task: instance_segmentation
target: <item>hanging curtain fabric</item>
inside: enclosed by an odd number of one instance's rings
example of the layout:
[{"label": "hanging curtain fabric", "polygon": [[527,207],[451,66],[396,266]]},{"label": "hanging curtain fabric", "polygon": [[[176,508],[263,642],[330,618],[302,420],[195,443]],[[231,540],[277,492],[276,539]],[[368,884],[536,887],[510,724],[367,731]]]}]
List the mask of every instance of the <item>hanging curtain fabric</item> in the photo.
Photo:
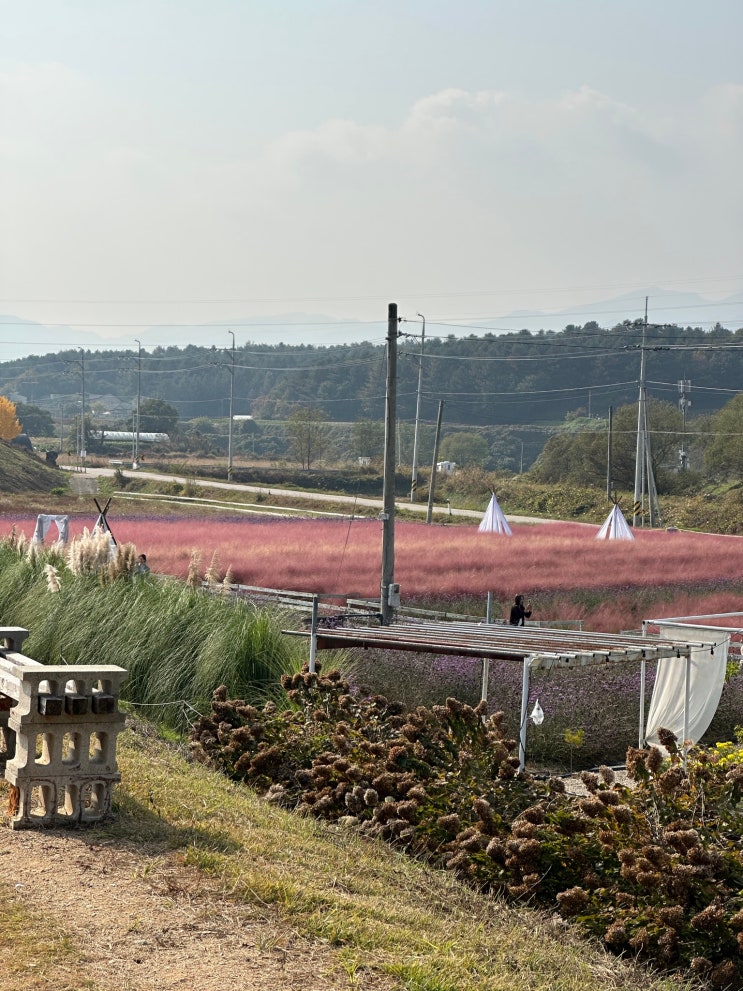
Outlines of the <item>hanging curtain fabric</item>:
[{"label": "hanging curtain fabric", "polygon": [[52,524],[56,524],[58,536],[56,542],[63,543],[67,543],[69,536],[69,518],[65,515],[38,515],[36,524],[32,540],[33,543],[43,543],[49,531]]},{"label": "hanging curtain fabric", "polygon": [[[692,651],[688,687],[687,738],[694,744],[704,735],[716,712],[724,685],[730,639],[718,630],[685,628],[680,636],[679,626],[658,624],[660,639],[683,640],[688,643],[700,643]],[[686,694],[686,674],[687,666],[685,658],[666,658],[658,661],[655,683],[647,719],[645,736],[648,743],[658,744],[658,730],[662,728],[670,730],[676,735],[680,746],[684,744],[684,714]],[[720,641],[712,645],[714,634],[720,636]]]}]

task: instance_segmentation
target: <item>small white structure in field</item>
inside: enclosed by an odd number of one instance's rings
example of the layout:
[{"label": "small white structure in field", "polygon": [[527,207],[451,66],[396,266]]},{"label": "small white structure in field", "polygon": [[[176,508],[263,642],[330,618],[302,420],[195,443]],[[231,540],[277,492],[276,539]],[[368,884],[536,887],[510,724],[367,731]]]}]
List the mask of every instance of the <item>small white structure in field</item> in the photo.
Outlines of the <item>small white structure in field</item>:
[{"label": "small white structure in field", "polygon": [[508,523],[498,503],[495,492],[493,492],[488,507],[478,528],[478,532],[483,532],[494,533],[508,536],[512,536],[512,532]]},{"label": "small white structure in field", "polygon": [[450,474],[456,469],[456,463],[451,461],[441,461],[436,464],[437,471],[445,473]]},{"label": "small white structure in field", "polygon": [[615,503],[609,515],[596,535],[596,539],[635,540],[634,536],[618,504]]},{"label": "small white structure in field", "polygon": [[69,539],[69,517],[66,515],[51,515],[43,514],[38,516],[32,539],[32,544],[43,544],[52,524],[56,525],[57,533],[57,544],[66,544]]}]

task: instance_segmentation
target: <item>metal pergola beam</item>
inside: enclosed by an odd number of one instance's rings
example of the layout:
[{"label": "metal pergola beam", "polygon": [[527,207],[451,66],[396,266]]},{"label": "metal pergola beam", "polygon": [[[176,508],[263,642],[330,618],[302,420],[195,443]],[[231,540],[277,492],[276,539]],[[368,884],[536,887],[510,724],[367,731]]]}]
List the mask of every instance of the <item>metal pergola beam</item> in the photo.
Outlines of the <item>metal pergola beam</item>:
[{"label": "metal pergola beam", "polygon": [[349,627],[317,631],[317,650],[355,647],[366,649],[386,649],[507,660],[522,661],[528,657],[532,668],[572,667],[627,661],[656,660],[662,657],[689,656],[691,648],[682,642],[652,639],[637,635],[621,635],[565,631],[548,628],[517,627],[450,622],[446,623],[399,624],[386,627],[361,629]]}]

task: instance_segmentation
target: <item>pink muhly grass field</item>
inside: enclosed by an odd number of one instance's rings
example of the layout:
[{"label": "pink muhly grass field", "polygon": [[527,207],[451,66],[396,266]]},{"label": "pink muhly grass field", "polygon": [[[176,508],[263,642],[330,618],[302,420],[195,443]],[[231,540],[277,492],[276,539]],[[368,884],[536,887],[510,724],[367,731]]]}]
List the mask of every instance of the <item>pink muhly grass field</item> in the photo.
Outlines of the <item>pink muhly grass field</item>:
[{"label": "pink muhly grass field", "polygon": [[[627,628],[627,595],[644,609],[644,617],[736,611],[743,606],[736,583],[743,581],[743,538],[689,532],[637,531],[635,541],[596,541],[597,526],[557,523],[513,526],[513,537],[479,533],[476,526],[432,525],[398,521],[395,528],[395,580],[401,583],[403,604],[485,599],[489,591],[503,603],[509,603],[517,591],[535,599],[535,618],[573,618],[591,617],[591,626],[596,629]],[[146,554],[154,572],[186,578],[193,550],[199,553],[202,576],[215,554],[220,578],[230,568],[233,581],[248,585],[373,598],[379,596],[383,524],[371,519],[329,520],[273,518],[111,517],[109,521],[118,543],[130,542]],[[13,524],[30,538],[36,518],[5,515],[0,522],[0,533],[8,533]],[[71,517],[70,527],[73,537],[94,524],[95,516]]]}]

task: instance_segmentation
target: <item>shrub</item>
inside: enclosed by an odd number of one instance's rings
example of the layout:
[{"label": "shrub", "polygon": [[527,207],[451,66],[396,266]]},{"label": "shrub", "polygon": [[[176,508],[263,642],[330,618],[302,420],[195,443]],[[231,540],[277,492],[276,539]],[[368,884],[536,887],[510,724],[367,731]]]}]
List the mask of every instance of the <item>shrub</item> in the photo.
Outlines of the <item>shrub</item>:
[{"label": "shrub", "polygon": [[581,775],[585,795],[569,795],[561,778],[538,781],[517,771],[516,743],[502,732],[502,713],[487,716],[484,703],[474,708],[450,698],[442,707],[408,709],[383,697],[354,695],[337,671],[327,675],[305,672],[282,679],[290,707],[280,711],[272,702],[259,710],[243,701],[230,700],[224,686],[214,694],[211,713],[197,722],[190,737],[194,758],[217,767],[236,780],[247,781],[272,802],[357,828],[453,871],[480,889],[551,908],[576,921],[616,953],[629,953],[662,969],[689,968],[716,987],[740,988],[743,921],[743,769],[737,753],[693,749],[685,766],[672,733],[662,733],[667,758],[657,749],[629,749],[627,767],[635,786],[620,785],[609,767]]}]

